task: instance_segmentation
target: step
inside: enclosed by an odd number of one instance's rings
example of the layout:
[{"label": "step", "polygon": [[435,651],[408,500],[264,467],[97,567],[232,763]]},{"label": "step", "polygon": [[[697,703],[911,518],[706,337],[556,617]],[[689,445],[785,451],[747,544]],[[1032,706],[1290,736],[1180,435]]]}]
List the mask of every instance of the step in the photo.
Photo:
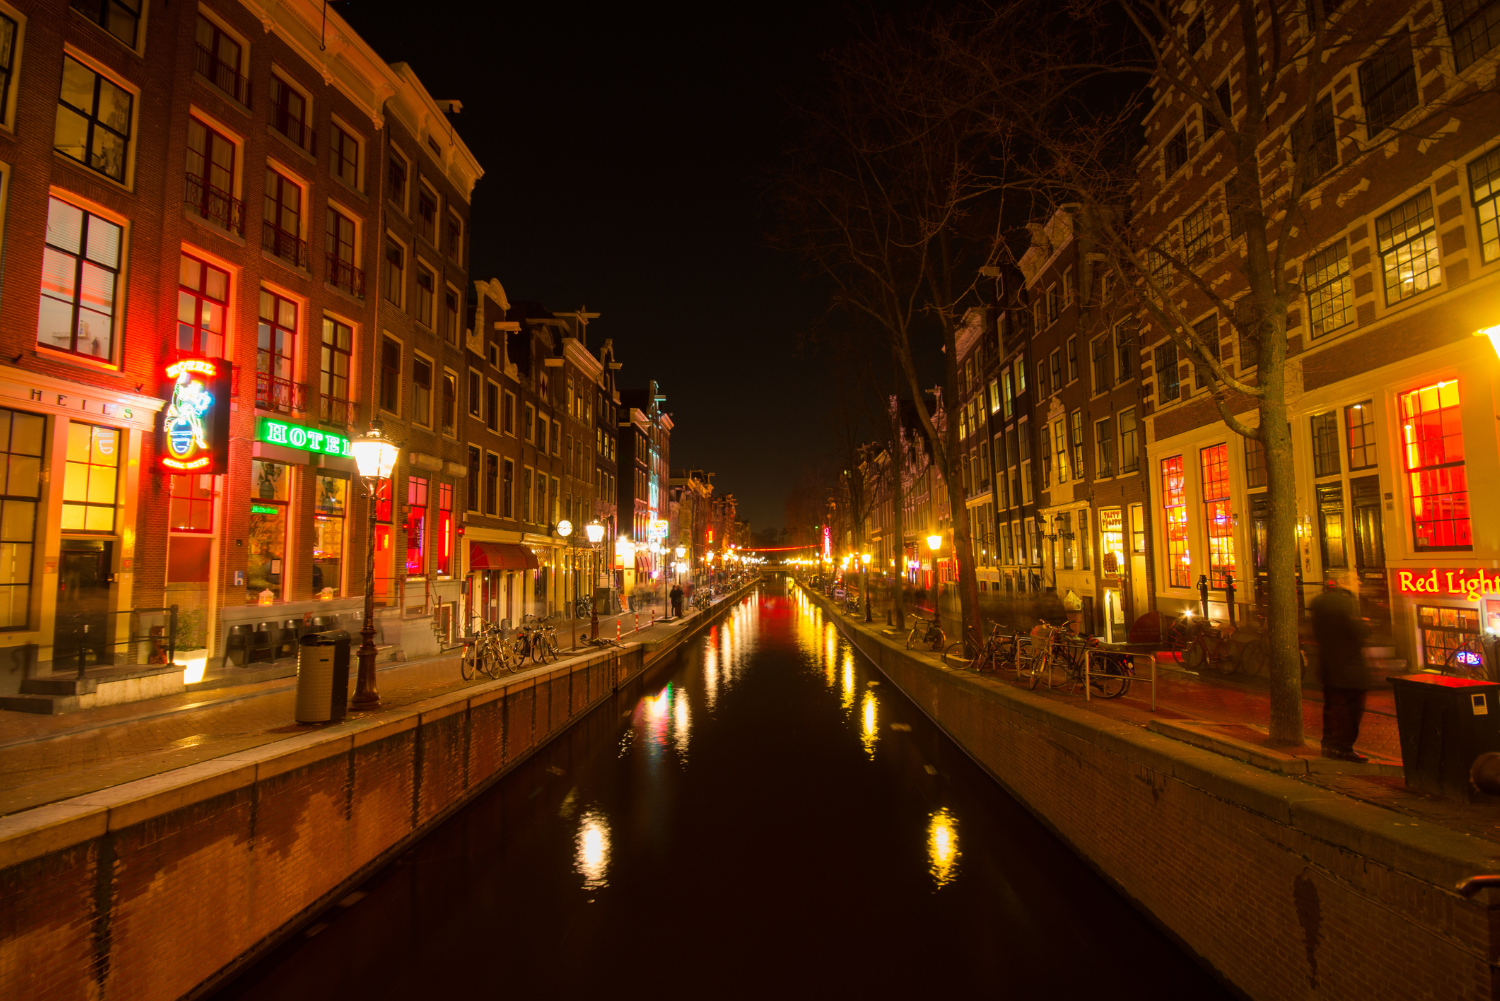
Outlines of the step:
[{"label": "step", "polygon": [[0,710],[40,714],[53,715],[89,707],[82,704],[83,698],[77,695],[55,695],[24,694],[20,695],[0,697]]},{"label": "step", "polygon": [[23,680],[20,694],[0,699],[0,710],[48,714],[54,714],[101,706],[140,701],[185,691],[182,664],[96,668],[91,670],[84,679],[63,675]]},{"label": "step", "polygon": [[1340,761],[1322,757],[1316,747],[1308,746],[1285,750],[1264,745],[1269,730],[1261,725],[1196,721],[1153,719],[1147,727],[1153,732],[1272,771],[1295,775],[1340,773],[1347,774],[1404,777],[1401,762],[1375,758],[1364,764]]}]

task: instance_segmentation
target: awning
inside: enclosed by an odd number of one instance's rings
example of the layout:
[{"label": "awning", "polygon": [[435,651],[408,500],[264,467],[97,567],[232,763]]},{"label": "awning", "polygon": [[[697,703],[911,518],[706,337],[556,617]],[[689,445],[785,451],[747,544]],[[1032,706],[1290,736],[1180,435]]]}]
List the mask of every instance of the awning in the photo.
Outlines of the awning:
[{"label": "awning", "polygon": [[470,545],[470,569],[475,570],[514,570],[537,569],[539,565],[535,553],[525,547],[515,544],[495,543],[472,541]]}]

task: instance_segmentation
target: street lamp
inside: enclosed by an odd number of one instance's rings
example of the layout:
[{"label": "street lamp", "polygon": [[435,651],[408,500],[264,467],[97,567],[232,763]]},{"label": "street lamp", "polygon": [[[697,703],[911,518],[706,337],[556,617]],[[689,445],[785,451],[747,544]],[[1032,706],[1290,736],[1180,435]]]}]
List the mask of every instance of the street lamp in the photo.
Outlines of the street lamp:
[{"label": "street lamp", "polygon": [[362,642],[358,651],[357,684],[352,704],[355,709],[373,709],[379,707],[380,701],[377,689],[375,664],[377,655],[374,639],[374,560],[376,519],[380,482],[390,478],[399,454],[397,446],[382,434],[378,424],[373,422],[367,434],[354,439],[351,445],[358,473],[364,486],[368,500],[367,552],[363,622],[361,632]]},{"label": "street lamp", "polygon": [[559,537],[569,541],[570,557],[570,575],[573,579],[574,606],[569,610],[570,632],[570,648],[576,649],[576,606],[577,594],[576,565],[576,538],[573,534],[573,526],[570,520],[564,519],[557,522],[556,531]]},{"label": "street lamp", "polygon": [[[603,537],[605,532],[604,526],[596,520],[585,526],[585,531],[590,545],[591,557],[591,564],[595,563],[592,555],[597,552],[597,548]],[[591,640],[597,640],[599,633],[597,606],[594,583],[590,583],[591,633]],[[596,572],[593,580],[597,580]]]},{"label": "street lamp", "polygon": [[932,553],[932,584],[934,615],[938,614],[939,595],[938,578],[938,563],[937,552],[942,547],[942,535],[934,533],[927,537],[927,542]]},{"label": "street lamp", "polygon": [[867,623],[872,621],[871,607],[869,585],[869,565],[871,560],[871,556],[868,552],[861,555],[861,561],[863,569],[863,580],[862,589],[864,593],[865,603],[865,620]]}]

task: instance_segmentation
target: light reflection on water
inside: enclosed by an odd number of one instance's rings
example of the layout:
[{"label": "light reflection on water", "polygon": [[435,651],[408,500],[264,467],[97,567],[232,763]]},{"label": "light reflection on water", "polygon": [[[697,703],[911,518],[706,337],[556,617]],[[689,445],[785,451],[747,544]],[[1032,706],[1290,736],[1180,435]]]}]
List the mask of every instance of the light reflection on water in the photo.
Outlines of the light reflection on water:
[{"label": "light reflection on water", "polygon": [[606,816],[597,809],[591,808],[582,815],[576,841],[576,853],[575,870],[584,877],[583,887],[588,890],[595,890],[607,886],[607,872],[610,860],[611,846],[610,827]]},{"label": "light reflection on water", "polygon": [[875,746],[879,736],[879,732],[877,720],[877,711],[878,703],[872,691],[866,690],[863,700],[862,711],[862,744],[869,757],[874,759]]},{"label": "light reflection on water", "polygon": [[931,874],[934,880],[935,888],[939,889],[955,880],[957,876],[957,864],[960,856],[956,820],[946,806],[930,814],[927,843]]},{"label": "light reflection on water", "polygon": [[658,694],[640,699],[635,713],[636,723],[634,730],[645,744],[648,762],[655,764],[667,750],[675,750],[681,764],[685,766],[692,721],[688,695],[684,689],[668,683]]}]

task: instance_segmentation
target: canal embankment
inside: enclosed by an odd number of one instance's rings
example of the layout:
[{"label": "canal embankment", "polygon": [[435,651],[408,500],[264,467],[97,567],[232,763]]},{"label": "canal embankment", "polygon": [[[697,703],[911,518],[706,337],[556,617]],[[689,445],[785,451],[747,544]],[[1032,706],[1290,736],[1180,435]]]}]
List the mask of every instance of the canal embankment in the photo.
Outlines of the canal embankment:
[{"label": "canal embankment", "polygon": [[281,739],[0,818],[0,996],[44,1000],[70,998],[168,1000],[202,995],[326,907],[614,694],[668,659],[681,643],[725,614],[752,584],[684,620],[670,637],[612,648],[314,729],[289,723]]},{"label": "canal embankment", "polygon": [[1459,879],[1500,869],[1500,844],[1340,794],[1310,781],[1271,771],[1149,731],[1145,726],[1036,694],[1000,679],[948,668],[935,655],[906,651],[903,641],[841,615],[824,596],[802,589],[854,646],[998,782],[1136,905],[1233,988],[1256,1001],[1296,999],[1494,999],[1500,988],[1495,969],[1500,936],[1500,895],[1488,889],[1468,900],[1454,890]]}]

